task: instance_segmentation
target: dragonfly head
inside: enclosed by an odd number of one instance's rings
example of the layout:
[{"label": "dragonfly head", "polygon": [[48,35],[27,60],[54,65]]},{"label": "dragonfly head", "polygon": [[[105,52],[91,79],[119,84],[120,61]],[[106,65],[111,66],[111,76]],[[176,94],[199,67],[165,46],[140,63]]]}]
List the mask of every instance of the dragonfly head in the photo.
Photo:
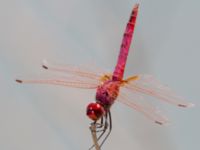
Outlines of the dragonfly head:
[{"label": "dragonfly head", "polygon": [[102,117],[105,113],[105,111],[102,105],[98,103],[90,103],[87,107],[86,113],[89,118],[95,121]]}]

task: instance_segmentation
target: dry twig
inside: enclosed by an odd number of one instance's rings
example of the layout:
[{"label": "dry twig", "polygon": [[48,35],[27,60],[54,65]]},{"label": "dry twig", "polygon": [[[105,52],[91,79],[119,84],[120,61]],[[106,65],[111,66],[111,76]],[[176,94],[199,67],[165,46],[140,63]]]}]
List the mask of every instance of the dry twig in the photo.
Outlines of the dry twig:
[{"label": "dry twig", "polygon": [[90,127],[91,132],[93,140],[94,146],[96,150],[100,150],[100,149],[99,145],[97,141],[96,128],[96,124],[94,124],[92,123]]}]

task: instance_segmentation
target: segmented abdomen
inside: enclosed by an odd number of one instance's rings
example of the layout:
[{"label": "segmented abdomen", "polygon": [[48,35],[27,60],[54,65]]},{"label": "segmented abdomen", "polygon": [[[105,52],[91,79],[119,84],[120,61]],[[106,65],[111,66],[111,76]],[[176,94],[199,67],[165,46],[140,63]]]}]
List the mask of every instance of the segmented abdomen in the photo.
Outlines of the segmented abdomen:
[{"label": "segmented abdomen", "polygon": [[140,5],[136,4],[133,8],[129,21],[127,24],[124,34],[122,42],[120,49],[120,52],[118,58],[117,64],[114,71],[113,76],[113,80],[115,81],[124,79],[123,78],[123,76],[126,63],[129,50],[133,34],[136,21],[136,19],[138,11],[138,6]]}]

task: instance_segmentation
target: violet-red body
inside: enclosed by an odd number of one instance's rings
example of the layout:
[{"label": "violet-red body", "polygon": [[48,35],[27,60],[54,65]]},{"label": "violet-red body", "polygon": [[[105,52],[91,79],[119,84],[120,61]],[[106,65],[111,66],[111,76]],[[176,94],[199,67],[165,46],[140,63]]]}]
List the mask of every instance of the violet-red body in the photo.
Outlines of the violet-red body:
[{"label": "violet-red body", "polygon": [[96,102],[102,105],[105,109],[109,109],[112,104],[113,104],[116,99],[118,95],[120,86],[120,82],[119,81],[115,81],[109,80],[105,82],[102,85],[98,86],[96,93]]},{"label": "violet-red body", "polygon": [[[91,107],[87,107],[87,115],[93,120],[97,120],[103,116],[110,108],[116,99],[119,93],[119,91],[121,84],[123,81],[123,77],[126,63],[129,50],[133,34],[136,21],[136,19],[138,11],[138,4],[136,4],[133,9],[128,23],[127,24],[122,41],[119,54],[117,63],[114,71],[112,76],[108,78],[108,80],[103,81],[101,85],[98,86],[96,93],[96,105],[98,105],[98,107],[94,105],[93,106],[94,108],[93,111]],[[104,111],[105,112],[102,111],[102,115],[99,115],[99,111],[100,112],[103,107]],[[96,112],[97,114],[98,117],[93,117]],[[99,108],[99,103],[102,107],[102,108]]]}]

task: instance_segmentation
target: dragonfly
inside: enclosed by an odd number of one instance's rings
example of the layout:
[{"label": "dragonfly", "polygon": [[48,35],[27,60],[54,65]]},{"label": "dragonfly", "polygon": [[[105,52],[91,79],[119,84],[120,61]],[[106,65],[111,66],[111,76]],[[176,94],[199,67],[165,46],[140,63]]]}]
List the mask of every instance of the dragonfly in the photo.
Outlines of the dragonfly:
[{"label": "dragonfly", "polygon": [[[93,131],[98,134],[97,141],[101,142],[99,145],[100,148],[104,143],[110,134],[112,129],[111,106],[117,101],[122,103],[126,105],[136,111],[139,112],[151,120],[155,123],[161,125],[167,124],[169,121],[165,116],[161,115],[159,111],[151,105],[147,106],[137,101],[143,99],[145,95],[156,98],[159,100],[172,104],[176,106],[186,108],[194,106],[194,104],[187,102],[185,99],[178,95],[166,85],[162,83],[151,75],[139,74],[134,75],[124,79],[124,73],[128,55],[134,31],[139,8],[139,4],[134,4],[129,20],[126,26],[119,52],[117,63],[113,72],[109,73],[103,72],[99,70],[92,70],[86,67],[77,67],[70,65],[61,65],[51,64],[44,60],[42,67],[47,70],[53,71],[58,73],[62,73],[69,76],[47,79],[33,79],[29,80],[16,79],[16,82],[20,83],[41,84],[47,84],[58,85],[76,88],[92,89],[96,89],[95,102],[89,103],[86,109],[86,114],[92,121],[91,126],[98,128]],[[129,92],[130,93],[135,96],[130,96]],[[94,145],[90,149],[96,146]]]}]

